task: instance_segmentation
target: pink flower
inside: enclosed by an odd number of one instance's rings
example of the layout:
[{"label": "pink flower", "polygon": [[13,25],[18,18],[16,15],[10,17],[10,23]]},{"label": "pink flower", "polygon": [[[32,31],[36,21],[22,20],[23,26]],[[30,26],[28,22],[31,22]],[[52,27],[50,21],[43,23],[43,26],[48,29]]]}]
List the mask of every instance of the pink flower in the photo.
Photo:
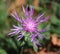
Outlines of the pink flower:
[{"label": "pink flower", "polygon": [[23,11],[25,15],[25,19],[22,18],[18,16],[17,12],[15,10],[14,14],[15,12],[15,15],[11,13],[12,16],[19,22],[20,22],[20,27],[13,25],[13,29],[12,30],[11,28],[12,32],[8,34],[13,36],[14,35],[21,34],[17,37],[19,41],[21,38],[22,40],[22,38],[27,31],[30,35],[29,37],[31,37],[31,42],[33,42],[35,47],[37,47],[37,44],[39,44],[39,42],[37,38],[35,37],[44,38],[45,36],[46,35],[40,33],[45,31],[45,29],[43,30],[39,30],[38,28],[39,24],[48,20],[49,18],[49,16],[45,17],[47,18],[42,19],[42,17],[43,17],[45,13],[44,13],[40,15],[35,19],[33,18],[34,10],[32,7],[33,6],[30,6],[30,10],[28,10],[28,5],[25,10],[23,6]]}]

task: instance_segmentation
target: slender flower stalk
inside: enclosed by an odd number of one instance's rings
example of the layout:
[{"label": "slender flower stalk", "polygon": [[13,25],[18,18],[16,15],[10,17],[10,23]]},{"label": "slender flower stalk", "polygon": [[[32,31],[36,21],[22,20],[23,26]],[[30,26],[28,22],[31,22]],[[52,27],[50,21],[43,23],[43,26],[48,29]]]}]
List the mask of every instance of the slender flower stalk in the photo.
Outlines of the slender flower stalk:
[{"label": "slender flower stalk", "polygon": [[37,47],[38,43],[40,46],[38,39],[36,37],[40,38],[44,38],[45,36],[46,35],[40,33],[43,32],[47,29],[41,30],[38,29],[39,24],[41,24],[43,22],[47,21],[49,18],[49,16],[45,17],[47,18],[41,19],[44,15],[46,13],[44,13],[40,15],[35,19],[33,19],[34,9],[34,7],[33,9],[31,5],[29,10],[28,11],[28,7],[27,5],[26,10],[23,6],[23,11],[25,15],[25,19],[22,18],[18,16],[17,12],[15,11],[14,10],[15,16],[12,12],[11,14],[19,23],[20,21],[20,26],[22,27],[20,27],[13,25],[13,29],[11,29],[12,32],[7,35],[9,35],[13,36],[19,34],[17,37],[18,41],[19,40],[23,39],[21,38],[24,37],[25,33],[28,32],[29,33],[31,38],[31,42],[33,42],[35,47]]}]

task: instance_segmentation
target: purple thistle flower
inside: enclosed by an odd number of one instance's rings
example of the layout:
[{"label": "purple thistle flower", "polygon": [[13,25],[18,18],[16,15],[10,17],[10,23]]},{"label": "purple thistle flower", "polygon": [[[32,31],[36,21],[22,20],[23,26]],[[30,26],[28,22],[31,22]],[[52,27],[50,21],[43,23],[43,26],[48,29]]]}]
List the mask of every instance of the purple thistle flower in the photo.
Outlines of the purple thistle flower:
[{"label": "purple thistle flower", "polygon": [[[37,44],[39,44],[39,42],[37,38],[35,37],[44,38],[46,36],[40,33],[43,32],[47,29],[41,30],[38,29],[39,24],[48,20],[49,18],[49,16],[45,17],[47,18],[41,19],[44,15],[46,13],[44,13],[40,15],[35,19],[33,19],[34,9],[33,10],[32,6],[30,6],[30,10],[28,12],[28,5],[26,9],[25,10],[23,6],[23,11],[25,15],[25,19],[22,18],[18,16],[17,12],[15,11],[14,10],[15,16],[12,12],[11,14],[17,21],[21,23],[20,26],[22,27],[20,27],[13,25],[13,29],[11,29],[12,32],[7,35],[13,35],[11,36],[19,34],[19,35],[18,38],[17,36],[18,40],[22,39],[22,38],[27,31],[29,33],[31,38],[31,42],[33,42],[35,47],[37,47]],[[20,34],[18,33],[22,33]]]}]

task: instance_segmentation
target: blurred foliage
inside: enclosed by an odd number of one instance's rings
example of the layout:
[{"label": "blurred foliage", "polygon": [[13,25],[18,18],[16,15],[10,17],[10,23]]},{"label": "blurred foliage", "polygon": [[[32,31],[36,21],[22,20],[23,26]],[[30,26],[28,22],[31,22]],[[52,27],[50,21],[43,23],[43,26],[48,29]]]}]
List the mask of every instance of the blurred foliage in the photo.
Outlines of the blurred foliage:
[{"label": "blurred foliage", "polygon": [[[27,39],[26,37],[25,39],[23,38],[19,43],[16,38],[17,37],[12,37],[12,38],[6,34],[10,33],[9,32],[10,28],[12,28],[12,25],[15,24],[17,25],[18,24],[16,20],[10,16],[9,11],[10,6],[12,3],[15,4],[12,2],[15,2],[15,0],[0,0],[0,54],[21,54],[21,50],[23,50],[23,46],[25,48],[32,48],[33,47],[31,42],[30,44],[30,41],[26,41]],[[38,3],[39,3],[38,6],[34,6],[36,5],[32,3],[36,0],[31,1],[33,0],[27,0],[26,6],[28,3],[28,5],[32,5],[35,9],[35,13],[36,12],[34,15],[38,15],[38,13],[42,13],[45,12],[48,14],[46,15],[51,15],[51,17],[49,21],[45,23],[42,23],[40,26],[41,30],[42,29],[45,27],[49,28],[50,30],[46,32],[48,33],[45,33],[47,37],[46,39],[49,40],[50,36],[52,33],[56,33],[56,34],[60,35],[60,0],[39,0]],[[43,41],[39,41],[43,43],[45,42]],[[34,47],[33,49],[36,51],[36,50]],[[27,36],[28,36],[28,34],[24,35]],[[17,8],[19,8],[18,6]],[[19,0],[17,0],[17,1],[18,1]],[[21,12],[22,12],[22,11],[21,10]],[[20,13],[20,12],[19,11],[19,13]],[[29,38],[29,40],[30,40],[30,39]],[[24,42],[24,40],[25,40],[25,41]]]},{"label": "blurred foliage", "polygon": [[4,49],[0,49],[0,54],[7,54],[5,50]]},{"label": "blurred foliage", "polygon": [[8,6],[5,2],[6,1],[1,0],[0,3],[0,29],[4,29],[4,26],[7,24],[5,23],[8,15],[7,11],[8,9],[7,5]]}]

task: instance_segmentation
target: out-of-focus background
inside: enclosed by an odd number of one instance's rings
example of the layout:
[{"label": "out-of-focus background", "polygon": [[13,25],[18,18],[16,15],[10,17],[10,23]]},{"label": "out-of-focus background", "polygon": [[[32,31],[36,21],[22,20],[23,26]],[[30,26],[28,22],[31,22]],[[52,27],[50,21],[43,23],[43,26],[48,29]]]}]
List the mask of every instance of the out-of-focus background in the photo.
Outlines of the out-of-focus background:
[{"label": "out-of-focus background", "polygon": [[[0,0],[0,54],[21,54],[21,53],[23,50],[26,51],[28,50],[24,49],[22,48],[24,47],[20,47],[26,43],[22,42],[22,44],[20,41],[19,43],[15,37],[12,38],[8,36],[8,34],[10,30],[11,29],[13,24],[17,25],[18,23],[10,14],[11,12],[12,14],[15,8],[19,14],[23,16],[24,16],[23,13],[22,8],[22,4],[25,8],[27,5],[31,5],[35,10],[34,16],[36,17],[39,13],[47,12],[46,13],[46,15],[50,15],[51,17],[49,21],[45,23],[42,24],[41,27],[45,27],[47,24],[47,28],[50,28],[50,32],[49,30],[46,34],[48,34],[46,42],[48,41],[48,42],[47,45],[44,41],[43,41],[45,45],[44,47],[48,45],[48,50],[50,48],[57,48],[54,50],[58,52],[60,51],[56,49],[59,49],[60,45],[60,38],[59,40],[60,36],[60,0]],[[52,46],[50,47],[51,44],[49,46],[48,44],[50,41],[50,39],[52,40],[51,41],[52,42],[54,46]],[[26,48],[30,48],[30,47],[26,45]],[[52,39],[50,38],[50,37],[52,37]],[[30,54],[32,54],[31,52]],[[54,47],[55,46],[57,47]]]}]

